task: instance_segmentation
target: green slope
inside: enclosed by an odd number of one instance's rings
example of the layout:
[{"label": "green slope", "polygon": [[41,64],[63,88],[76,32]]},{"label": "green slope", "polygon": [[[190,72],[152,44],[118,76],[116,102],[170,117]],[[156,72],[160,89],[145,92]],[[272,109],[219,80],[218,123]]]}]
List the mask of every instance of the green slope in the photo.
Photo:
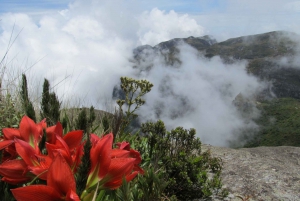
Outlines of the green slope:
[{"label": "green slope", "polygon": [[264,102],[259,105],[259,109],[260,109],[262,113],[260,117],[256,121],[261,128],[258,134],[254,138],[254,139],[245,145],[245,147],[264,146],[281,146],[285,145],[292,146],[300,146],[300,100],[291,98],[279,98]]}]

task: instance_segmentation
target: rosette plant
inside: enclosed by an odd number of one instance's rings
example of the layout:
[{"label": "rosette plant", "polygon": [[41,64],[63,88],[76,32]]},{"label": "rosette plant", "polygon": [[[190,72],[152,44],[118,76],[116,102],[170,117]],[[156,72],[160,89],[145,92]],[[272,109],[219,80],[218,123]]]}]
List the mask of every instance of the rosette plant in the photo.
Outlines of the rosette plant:
[{"label": "rosette plant", "polygon": [[[144,172],[139,166],[141,159],[139,152],[130,149],[130,144],[127,149],[119,148],[113,148],[113,134],[111,133],[100,137],[95,134],[88,135],[92,145],[90,151],[89,159],[91,163],[90,172],[85,176],[87,180],[85,189],[80,196],[76,194],[76,177],[74,176],[81,163],[84,151],[83,131],[79,130],[70,132],[64,135],[62,126],[59,122],[54,126],[47,128],[45,120],[37,124],[25,115],[20,122],[19,129],[7,128],[3,128],[3,136],[0,141],[0,149],[2,152],[2,158],[0,166],[0,173],[2,182],[6,182],[15,185],[22,185],[22,187],[11,189],[14,196],[17,201],[34,200],[38,201],[63,200],[75,201],[80,199],[88,201],[94,199],[98,196],[98,190],[116,189],[121,186],[124,179],[128,182],[132,180],[138,173],[143,174]],[[43,136],[46,136],[45,146],[41,146]],[[40,147],[45,147],[45,150],[40,150]]]}]

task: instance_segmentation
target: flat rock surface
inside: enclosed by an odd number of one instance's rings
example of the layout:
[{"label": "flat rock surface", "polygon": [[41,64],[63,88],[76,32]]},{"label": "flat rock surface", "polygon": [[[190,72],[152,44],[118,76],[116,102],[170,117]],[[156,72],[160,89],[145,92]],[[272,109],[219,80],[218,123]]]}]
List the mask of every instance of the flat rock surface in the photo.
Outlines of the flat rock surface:
[{"label": "flat rock surface", "polygon": [[[266,201],[300,201],[300,147],[281,146],[279,147],[264,147],[250,148],[234,149],[222,147],[216,147],[208,145],[202,145],[202,150],[205,151],[209,149],[211,152],[212,156],[221,158],[223,162],[222,180],[224,185],[229,191],[229,196],[225,200],[229,200],[233,201],[238,200],[242,200],[236,196],[239,196],[244,198],[251,197],[245,200]],[[215,198],[212,200],[224,200]]]}]

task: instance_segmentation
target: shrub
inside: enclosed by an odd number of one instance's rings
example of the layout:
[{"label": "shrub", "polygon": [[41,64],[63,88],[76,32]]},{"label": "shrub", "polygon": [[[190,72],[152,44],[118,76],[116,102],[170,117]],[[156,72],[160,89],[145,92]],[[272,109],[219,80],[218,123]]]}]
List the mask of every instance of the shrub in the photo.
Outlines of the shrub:
[{"label": "shrub", "polygon": [[22,74],[22,78],[21,87],[20,95],[23,109],[24,110],[26,115],[35,121],[36,121],[36,117],[32,102],[29,100],[28,93],[27,79],[25,74]]},{"label": "shrub", "polygon": [[[151,91],[152,84],[147,81],[142,81],[126,78],[121,78],[121,87],[124,91],[126,99],[117,101],[120,107],[120,111],[123,111],[122,107],[125,103],[127,107],[125,114],[122,113],[122,122],[118,137],[129,142],[133,148],[138,150],[141,154],[143,159],[142,165],[146,174],[130,184],[131,193],[124,191],[120,192],[120,189],[114,193],[128,197],[129,193],[132,200],[162,200],[166,199],[171,200],[191,200],[210,197],[209,196],[223,193],[221,190],[222,186],[220,177],[221,169],[221,159],[212,157],[209,152],[201,153],[201,143],[200,139],[196,137],[196,130],[192,129],[188,130],[178,127],[168,132],[165,127],[164,123],[160,120],[155,123],[149,122],[142,125],[141,130],[144,135],[138,133],[129,135],[129,131],[124,129],[131,121],[137,117],[136,110],[146,102],[141,97]],[[136,91],[140,94],[135,95]]]},{"label": "shrub", "polygon": [[48,80],[46,78],[44,81],[43,88],[41,106],[41,119],[47,118],[47,121],[48,125],[53,125],[57,123],[59,121],[60,117],[60,107],[61,103],[59,102],[58,98],[54,92],[50,92],[50,85]]},{"label": "shrub", "polygon": [[215,190],[221,189],[220,175],[221,169],[221,159],[211,157],[208,152],[201,153],[201,142],[199,138],[196,138],[196,133],[195,129],[186,130],[181,127],[174,129],[169,132],[167,132],[163,122],[159,120],[155,123],[147,123],[142,125],[142,130],[148,139],[148,147],[146,155],[148,155],[150,162],[157,164],[158,168],[165,168],[165,177],[168,182],[164,192],[167,195],[175,195],[180,200],[190,200],[208,197],[214,194]]}]

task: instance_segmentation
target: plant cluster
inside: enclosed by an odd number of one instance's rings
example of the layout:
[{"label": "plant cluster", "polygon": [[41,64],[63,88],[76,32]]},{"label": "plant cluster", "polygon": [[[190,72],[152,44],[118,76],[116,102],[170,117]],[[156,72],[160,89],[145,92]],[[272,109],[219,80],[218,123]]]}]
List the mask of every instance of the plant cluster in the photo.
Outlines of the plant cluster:
[{"label": "plant cluster", "polygon": [[[147,145],[148,149],[143,152],[141,149],[141,154],[146,153],[149,160],[156,164],[157,167],[165,170],[165,177],[168,182],[164,192],[168,195],[175,195],[180,200],[191,200],[211,196],[215,190],[221,189],[221,182],[219,176],[221,172],[221,163],[220,159],[211,157],[208,151],[201,154],[201,142],[199,138],[196,138],[196,133],[195,129],[186,130],[181,127],[178,127],[168,132],[165,127],[163,121],[158,121],[155,123],[147,123],[142,125],[142,132],[146,134],[147,140]],[[213,175],[209,179],[209,173]]]},{"label": "plant cluster", "polygon": [[[145,174],[141,177],[129,184],[131,187],[131,200],[191,200],[203,198],[207,198],[214,195],[226,195],[226,193],[222,188],[220,177],[221,169],[221,159],[212,157],[209,152],[201,153],[201,143],[200,139],[196,137],[196,133],[195,129],[187,130],[179,127],[167,132],[163,121],[160,120],[154,123],[148,122],[141,125],[141,133],[128,135],[125,129],[117,135],[120,139],[124,139],[130,142],[131,146],[138,150],[142,154],[143,161],[141,165],[145,169]],[[117,101],[122,112],[122,106],[126,104],[127,110],[124,115],[121,127],[128,126],[128,122],[137,117],[135,110],[145,103],[144,101],[140,102],[135,100],[150,91],[153,85],[143,80],[142,81],[126,78],[121,78],[121,87],[124,91],[126,99]],[[123,192],[124,196],[130,194]],[[145,82],[148,84],[140,84]],[[132,111],[130,108],[134,108]]]},{"label": "plant cluster", "polygon": [[[16,117],[11,118],[13,123],[3,125],[2,135],[0,141],[1,158],[0,173],[1,177],[0,188],[3,200],[63,200],[83,200],[87,201],[116,200],[130,201],[135,200],[147,201],[160,200],[190,200],[206,198],[216,195],[224,195],[220,179],[221,165],[220,159],[212,157],[209,152],[201,152],[201,140],[197,138],[195,129],[186,129],[179,127],[167,132],[163,121],[145,123],[140,126],[132,123],[137,120],[138,116],[136,112],[145,102],[144,96],[151,91],[153,84],[146,80],[137,80],[125,77],[121,77],[121,88],[124,93],[124,99],[117,100],[118,107],[113,114],[105,113],[101,120],[97,119],[94,107],[89,108],[81,108],[77,114],[71,116],[67,109],[61,114],[59,101],[55,94],[50,92],[50,85],[46,78],[43,87],[40,116],[48,121],[43,120],[39,123],[35,123],[31,118],[19,114],[32,114],[32,109],[28,95],[26,77],[23,75],[22,89],[20,93],[23,107],[21,113],[17,113],[13,103],[8,107]],[[102,137],[92,133],[97,130],[102,132]],[[62,118],[62,125],[57,121]],[[19,128],[15,125],[20,121]]]},{"label": "plant cluster", "polygon": [[41,119],[46,118],[47,118],[48,122],[49,125],[53,125],[57,123],[55,122],[58,122],[60,118],[60,108],[61,104],[58,99],[58,98],[55,93],[56,92],[50,92],[50,84],[48,80],[46,79],[44,79],[43,90],[42,94],[41,109],[40,116],[41,114]]},{"label": "plant cluster", "polygon": [[6,94],[5,96],[1,96],[0,101],[0,128],[1,130],[6,127],[18,127],[18,123],[19,123],[21,118],[22,118],[23,113],[17,109],[16,108],[16,103],[10,94]]},{"label": "plant cluster", "polygon": [[[20,123],[19,129],[11,128],[3,128],[3,137],[0,142],[0,149],[2,153],[0,168],[0,174],[2,177],[2,181],[19,187],[11,189],[11,191],[16,200],[21,201],[33,200],[40,201],[67,200],[82,201],[100,200],[103,196],[103,192],[107,189],[116,189],[120,187],[124,180],[128,182],[132,180],[139,173],[144,174],[143,170],[139,166],[141,159],[140,154],[135,150],[130,148],[130,144],[126,142],[118,143],[116,148],[112,149],[113,143],[113,137],[112,133],[100,137],[95,134],[90,134],[88,137],[90,141],[89,150],[83,149],[84,144],[88,144],[83,140],[83,130],[72,131],[64,135],[62,125],[58,122],[55,126],[47,127],[45,119],[37,124],[27,116],[24,116]],[[90,166],[85,168],[90,171],[85,175],[76,175],[78,169],[82,170],[81,166],[86,164],[81,160],[90,160]],[[75,181],[80,177],[85,177],[86,182],[84,190],[76,194],[76,186],[81,185],[82,179]],[[88,151],[90,155],[85,154],[84,151]],[[46,141],[42,140],[44,135]]]},{"label": "plant cluster", "polygon": [[[299,136],[300,130],[300,102],[298,99],[290,98],[276,98],[266,101],[262,101],[258,107],[261,111],[261,115],[254,121],[259,125],[260,129],[256,134],[252,136],[244,146],[245,147],[270,146],[300,146],[300,140]],[[245,135],[243,137],[247,139]]]}]

